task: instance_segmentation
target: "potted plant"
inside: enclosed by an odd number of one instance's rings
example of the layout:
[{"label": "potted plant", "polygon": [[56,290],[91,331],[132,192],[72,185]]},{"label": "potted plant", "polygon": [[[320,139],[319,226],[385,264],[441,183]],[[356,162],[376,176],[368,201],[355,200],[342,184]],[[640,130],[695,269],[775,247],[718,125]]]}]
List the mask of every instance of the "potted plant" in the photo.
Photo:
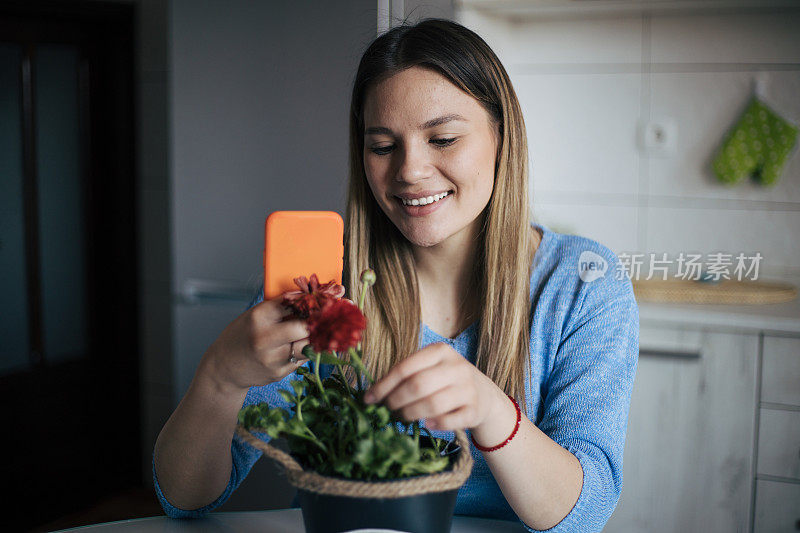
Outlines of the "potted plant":
[{"label": "potted plant", "polygon": [[[315,274],[308,280],[304,277],[294,279],[300,290],[284,294],[283,305],[293,310],[287,318],[305,318],[309,327],[309,343],[302,352],[312,362],[313,370],[300,366],[296,372],[302,379],[291,381],[291,389],[278,391],[291,410],[261,404],[247,406],[240,411],[236,434],[284,467],[289,482],[297,488],[306,531],[310,533],[330,533],[365,528],[383,528],[412,532],[449,532],[457,491],[470,475],[473,462],[465,432],[457,429],[455,441],[448,442],[434,436],[417,421],[406,425],[385,406],[364,404],[365,382],[374,383],[362,360],[361,336],[367,324],[362,312],[367,289],[376,281],[376,274],[368,268],[361,275],[361,291],[358,305],[342,297],[345,289],[333,281],[320,285]],[[273,438],[285,438],[290,454],[258,438],[254,433],[264,433]],[[322,364],[334,366],[331,375],[321,380],[320,368]],[[349,381],[345,375],[345,368],[350,368],[355,378]]]}]

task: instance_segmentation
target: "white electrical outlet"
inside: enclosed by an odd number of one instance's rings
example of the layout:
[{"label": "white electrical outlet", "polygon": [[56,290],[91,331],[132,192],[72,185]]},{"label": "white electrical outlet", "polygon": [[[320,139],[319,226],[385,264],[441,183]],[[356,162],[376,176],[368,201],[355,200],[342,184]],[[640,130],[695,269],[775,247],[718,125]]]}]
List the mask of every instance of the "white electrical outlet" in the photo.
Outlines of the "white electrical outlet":
[{"label": "white electrical outlet", "polygon": [[672,156],[676,153],[677,139],[677,124],[674,118],[670,117],[659,117],[646,122],[640,122],[639,131],[639,141],[640,149],[646,156],[653,157],[668,157]]}]

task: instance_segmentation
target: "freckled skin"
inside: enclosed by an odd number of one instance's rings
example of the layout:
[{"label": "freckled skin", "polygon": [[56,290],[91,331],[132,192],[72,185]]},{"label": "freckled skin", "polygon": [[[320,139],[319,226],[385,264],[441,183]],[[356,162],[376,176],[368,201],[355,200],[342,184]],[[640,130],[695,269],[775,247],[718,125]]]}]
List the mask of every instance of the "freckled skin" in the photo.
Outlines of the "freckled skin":
[{"label": "freckled skin", "polygon": [[[497,128],[492,126],[489,115],[480,103],[437,72],[422,67],[411,67],[379,83],[367,92],[364,107],[365,128],[380,126],[389,128],[394,134],[373,134],[365,136],[364,163],[368,183],[378,204],[388,217],[412,244],[422,247],[433,247],[456,236],[454,242],[468,241],[477,231],[478,218],[490,199],[493,189],[495,159],[498,139]],[[452,197],[435,212],[423,217],[410,217],[393,196],[398,192],[414,192],[428,189],[439,191],[453,190]],[[454,112],[465,117],[469,122],[452,121],[427,130],[420,130],[418,126],[428,120]],[[438,146],[430,141],[457,138],[450,146]],[[378,156],[372,149],[393,147],[387,154]]]}]

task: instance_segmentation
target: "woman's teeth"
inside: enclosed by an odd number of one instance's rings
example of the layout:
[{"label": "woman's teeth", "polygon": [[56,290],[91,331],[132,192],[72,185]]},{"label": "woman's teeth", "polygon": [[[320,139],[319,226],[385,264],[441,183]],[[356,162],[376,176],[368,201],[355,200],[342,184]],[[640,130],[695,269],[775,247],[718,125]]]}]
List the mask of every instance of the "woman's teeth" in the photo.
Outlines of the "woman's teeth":
[{"label": "woman's teeth", "polygon": [[433,202],[438,201],[448,195],[450,191],[437,195],[429,196],[425,198],[416,199],[410,200],[400,199],[404,205],[415,205],[413,206],[422,205],[426,205]]}]

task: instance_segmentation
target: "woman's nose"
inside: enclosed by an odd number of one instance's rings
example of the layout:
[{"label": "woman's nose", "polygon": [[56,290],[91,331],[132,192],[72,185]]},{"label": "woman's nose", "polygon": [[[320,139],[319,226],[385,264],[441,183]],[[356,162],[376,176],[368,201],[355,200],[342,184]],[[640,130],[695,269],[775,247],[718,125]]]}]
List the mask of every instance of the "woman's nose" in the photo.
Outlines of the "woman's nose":
[{"label": "woman's nose", "polygon": [[395,152],[398,159],[396,177],[397,181],[415,182],[425,178],[430,174],[431,161],[427,152],[423,147],[406,144]]}]

